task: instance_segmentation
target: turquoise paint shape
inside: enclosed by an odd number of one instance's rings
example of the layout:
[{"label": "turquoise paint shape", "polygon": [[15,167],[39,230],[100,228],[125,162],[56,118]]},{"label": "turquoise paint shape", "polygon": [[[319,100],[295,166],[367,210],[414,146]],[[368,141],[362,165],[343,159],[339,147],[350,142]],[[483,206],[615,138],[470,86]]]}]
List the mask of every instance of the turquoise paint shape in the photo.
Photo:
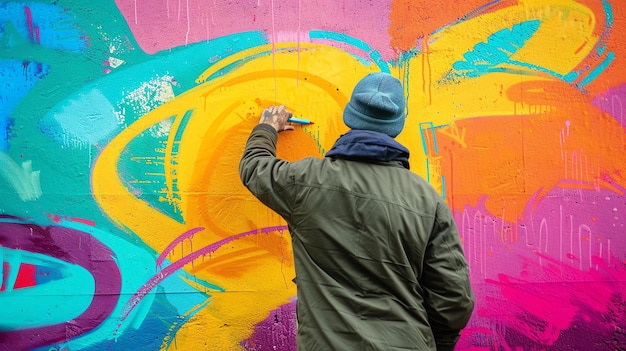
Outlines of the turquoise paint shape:
[{"label": "turquoise paint shape", "polygon": [[[88,308],[91,303],[93,294],[95,290],[95,283],[91,274],[81,266],[62,261],[53,257],[41,254],[18,250],[14,250],[0,247],[5,261],[12,267],[11,271],[17,274],[17,270],[21,263],[25,263],[47,268],[51,270],[60,272],[62,279],[46,281],[42,283],[38,281],[36,286],[22,289],[13,289],[9,287],[2,295],[2,307],[0,311],[0,329],[5,331],[28,328],[34,328],[66,322],[77,317]],[[10,276],[8,281],[15,281],[15,277]],[[67,303],[67,299],[71,296],[71,303]]]},{"label": "turquoise paint shape", "polygon": [[605,14],[605,26],[606,28],[610,28],[613,26],[614,18],[612,7],[612,6],[609,1],[605,0],[603,0],[602,3]]},{"label": "turquoise paint shape", "polygon": [[311,30],[309,33],[309,39],[318,39],[331,40],[350,45],[368,54],[371,61],[377,65],[383,73],[390,73],[390,69],[388,63],[382,59],[382,57],[379,52],[375,50],[369,45],[361,40],[345,34],[328,31],[316,30]]},{"label": "turquoise paint shape", "polygon": [[[569,79],[573,79],[574,75],[570,72],[566,75],[562,75],[556,72],[540,66],[520,61],[510,60],[506,64],[527,68],[529,70],[545,73],[567,82]],[[528,71],[520,71],[516,73],[523,75],[528,75]],[[508,69],[509,72],[513,73],[516,72],[512,69]]]},{"label": "turquoise paint shape", "polygon": [[192,276],[181,270],[179,275],[172,275],[164,279],[159,285],[165,295],[166,300],[176,309],[179,315],[185,314],[195,306],[204,302],[211,296],[207,291],[199,291],[185,282],[182,278],[195,282],[207,288],[207,290],[224,291],[224,289]]},{"label": "turquoise paint shape", "polygon": [[118,121],[115,112],[115,108],[106,96],[102,94],[98,88],[82,91],[58,105],[44,118],[40,124],[40,130],[49,136],[54,136],[55,140],[68,144],[90,144],[94,145],[103,144],[119,132],[122,126]]},{"label": "turquoise paint shape", "polygon": [[149,248],[137,246],[107,231],[81,223],[63,220],[56,225],[81,231],[89,234],[109,248],[114,254],[113,256],[118,266],[121,277],[121,289],[118,302],[108,318],[95,329],[88,333],[67,341],[66,345],[72,350],[78,350],[105,340],[113,340],[119,333],[123,333],[127,328],[138,328],[149,312],[155,296],[154,292],[148,292],[130,314],[126,320],[120,322],[124,306],[133,295],[149,279],[156,273],[156,255]]},{"label": "turquoise paint shape", "polygon": [[[188,46],[149,56],[147,61],[126,67],[121,66],[109,74],[80,89],[55,106],[41,119],[40,130],[58,143],[64,144],[70,135],[72,141],[97,145],[106,143],[110,137],[122,131],[124,127],[139,119],[146,113],[159,107],[161,105],[144,106],[140,109],[127,109],[120,111],[118,107],[128,92],[138,90],[145,82],[163,77],[171,76],[177,83],[170,85],[175,96],[183,93],[197,86],[196,80],[204,71],[218,62],[214,57],[224,58],[250,48],[266,44],[267,40],[261,32],[243,32]],[[124,117],[123,125],[117,122],[116,113]],[[97,101],[102,106],[94,105]]]},{"label": "turquoise paint shape", "polygon": [[583,88],[597,78],[601,73],[605,71],[615,58],[615,54],[613,52],[609,52],[604,60],[594,69],[582,80],[576,85],[580,88]]},{"label": "turquoise paint shape", "polygon": [[465,60],[455,62],[452,66],[453,70],[452,73],[453,77],[470,77],[474,78],[488,73],[497,72],[507,72],[505,68],[496,66],[507,63],[512,55],[516,53],[534,34],[538,30],[541,22],[537,20],[532,20],[513,25],[512,28],[503,29],[491,35],[487,38],[487,42],[481,42],[475,45],[472,51],[467,52],[463,55]]}]

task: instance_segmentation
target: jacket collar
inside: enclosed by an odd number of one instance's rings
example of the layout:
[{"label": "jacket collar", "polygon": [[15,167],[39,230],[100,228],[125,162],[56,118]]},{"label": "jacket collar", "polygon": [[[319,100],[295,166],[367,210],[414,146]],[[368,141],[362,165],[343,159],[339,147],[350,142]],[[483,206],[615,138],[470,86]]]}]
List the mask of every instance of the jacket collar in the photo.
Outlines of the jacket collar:
[{"label": "jacket collar", "polygon": [[326,157],[338,158],[343,159],[374,163],[381,162],[399,161],[405,169],[409,169],[409,150],[389,136],[385,134],[377,132],[364,130],[350,130],[336,141],[332,148],[327,152]]}]

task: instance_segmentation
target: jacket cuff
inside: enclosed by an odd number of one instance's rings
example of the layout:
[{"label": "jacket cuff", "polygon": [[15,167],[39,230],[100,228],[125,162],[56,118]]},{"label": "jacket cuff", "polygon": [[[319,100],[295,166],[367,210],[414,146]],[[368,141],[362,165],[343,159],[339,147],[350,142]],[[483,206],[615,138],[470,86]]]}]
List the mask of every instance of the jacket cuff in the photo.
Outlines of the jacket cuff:
[{"label": "jacket cuff", "polygon": [[267,131],[271,133],[276,137],[277,137],[278,133],[274,127],[268,124],[264,123],[260,123],[253,128],[253,131],[259,130],[263,130]]}]

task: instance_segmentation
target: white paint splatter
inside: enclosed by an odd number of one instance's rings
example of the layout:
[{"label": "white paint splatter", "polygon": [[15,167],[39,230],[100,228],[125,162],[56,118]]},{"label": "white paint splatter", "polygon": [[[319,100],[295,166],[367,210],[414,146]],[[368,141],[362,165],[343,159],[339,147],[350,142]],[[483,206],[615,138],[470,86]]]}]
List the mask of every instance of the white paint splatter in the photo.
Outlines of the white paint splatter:
[{"label": "white paint splatter", "polygon": [[137,119],[173,99],[175,96],[172,86],[175,79],[171,76],[168,75],[154,78],[147,82],[145,82],[138,88],[130,92],[126,93],[124,98],[119,102],[115,112],[119,124],[123,125],[127,122],[126,117],[130,114],[133,120]]},{"label": "white paint splatter", "polygon": [[126,62],[123,60],[112,57],[109,57],[108,62],[110,67],[113,68],[117,68]]}]

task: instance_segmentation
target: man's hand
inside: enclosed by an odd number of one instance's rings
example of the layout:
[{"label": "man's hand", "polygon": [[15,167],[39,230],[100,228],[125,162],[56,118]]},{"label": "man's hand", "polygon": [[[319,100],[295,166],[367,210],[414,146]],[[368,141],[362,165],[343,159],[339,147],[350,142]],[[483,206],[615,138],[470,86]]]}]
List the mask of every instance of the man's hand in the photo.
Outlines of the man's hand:
[{"label": "man's hand", "polygon": [[285,130],[292,130],[295,128],[292,126],[287,124],[287,120],[292,116],[292,112],[286,109],[284,105],[278,106],[270,106],[265,109],[262,114],[260,119],[259,124],[268,124],[272,126],[278,132]]}]

